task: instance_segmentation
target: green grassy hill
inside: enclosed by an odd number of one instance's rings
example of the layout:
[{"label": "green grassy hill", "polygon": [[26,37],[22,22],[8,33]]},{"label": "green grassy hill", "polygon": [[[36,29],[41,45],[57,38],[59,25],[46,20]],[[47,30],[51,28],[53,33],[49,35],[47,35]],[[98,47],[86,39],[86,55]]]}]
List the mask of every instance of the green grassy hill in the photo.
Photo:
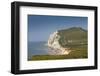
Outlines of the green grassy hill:
[{"label": "green grassy hill", "polygon": [[71,28],[57,31],[60,33],[58,33],[60,36],[59,43],[64,47],[71,45],[82,45],[80,44],[84,45],[82,44],[87,44],[87,31],[79,27],[75,27]]}]

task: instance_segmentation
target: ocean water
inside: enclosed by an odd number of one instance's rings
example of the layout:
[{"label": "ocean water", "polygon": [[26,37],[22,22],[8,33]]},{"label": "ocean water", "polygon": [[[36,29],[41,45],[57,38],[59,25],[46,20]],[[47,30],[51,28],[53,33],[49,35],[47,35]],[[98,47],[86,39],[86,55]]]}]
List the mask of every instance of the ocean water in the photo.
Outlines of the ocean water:
[{"label": "ocean water", "polygon": [[34,55],[48,55],[49,54],[49,50],[47,44],[46,46],[47,42],[42,41],[40,42],[28,42],[28,59],[29,59]]}]

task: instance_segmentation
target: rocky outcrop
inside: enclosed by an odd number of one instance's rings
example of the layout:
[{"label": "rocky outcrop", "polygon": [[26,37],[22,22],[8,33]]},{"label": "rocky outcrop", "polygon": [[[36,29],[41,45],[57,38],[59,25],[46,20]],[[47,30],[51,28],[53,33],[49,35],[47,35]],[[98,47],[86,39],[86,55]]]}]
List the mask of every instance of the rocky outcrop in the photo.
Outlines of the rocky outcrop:
[{"label": "rocky outcrop", "polygon": [[72,51],[68,48],[65,48],[60,45],[59,40],[61,36],[60,36],[58,31],[57,31],[52,34],[50,36],[48,40],[48,46],[50,50],[53,50],[48,52],[50,53],[48,54],[55,55],[66,55],[70,53]]},{"label": "rocky outcrop", "polygon": [[50,35],[48,42],[48,46],[52,48],[56,48],[55,49],[62,47],[61,46],[59,43],[60,36],[59,36],[57,31],[55,32],[54,33]]}]

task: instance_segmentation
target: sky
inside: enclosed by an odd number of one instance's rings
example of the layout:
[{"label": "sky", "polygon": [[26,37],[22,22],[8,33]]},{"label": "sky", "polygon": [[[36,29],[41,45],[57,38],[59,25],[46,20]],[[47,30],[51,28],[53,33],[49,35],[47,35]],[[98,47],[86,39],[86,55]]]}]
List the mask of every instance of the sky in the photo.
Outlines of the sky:
[{"label": "sky", "polygon": [[83,17],[71,16],[57,16],[43,15],[28,15],[28,41],[31,42],[43,41],[47,41],[50,35],[51,34],[57,30],[63,29],[67,29],[73,27],[82,27],[83,29],[87,29],[88,22],[88,18],[87,17]]}]

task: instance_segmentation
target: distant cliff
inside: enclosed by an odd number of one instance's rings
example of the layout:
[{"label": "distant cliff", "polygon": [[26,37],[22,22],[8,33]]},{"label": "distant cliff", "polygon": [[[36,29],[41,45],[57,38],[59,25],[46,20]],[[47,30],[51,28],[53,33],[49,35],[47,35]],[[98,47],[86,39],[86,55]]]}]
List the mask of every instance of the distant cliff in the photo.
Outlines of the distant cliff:
[{"label": "distant cliff", "polygon": [[79,27],[74,27],[67,29],[59,30],[51,34],[48,40],[48,47],[54,51],[49,53],[53,55],[65,55],[69,54],[72,50],[70,49],[70,45],[76,46],[79,45],[87,44],[87,31]]}]

